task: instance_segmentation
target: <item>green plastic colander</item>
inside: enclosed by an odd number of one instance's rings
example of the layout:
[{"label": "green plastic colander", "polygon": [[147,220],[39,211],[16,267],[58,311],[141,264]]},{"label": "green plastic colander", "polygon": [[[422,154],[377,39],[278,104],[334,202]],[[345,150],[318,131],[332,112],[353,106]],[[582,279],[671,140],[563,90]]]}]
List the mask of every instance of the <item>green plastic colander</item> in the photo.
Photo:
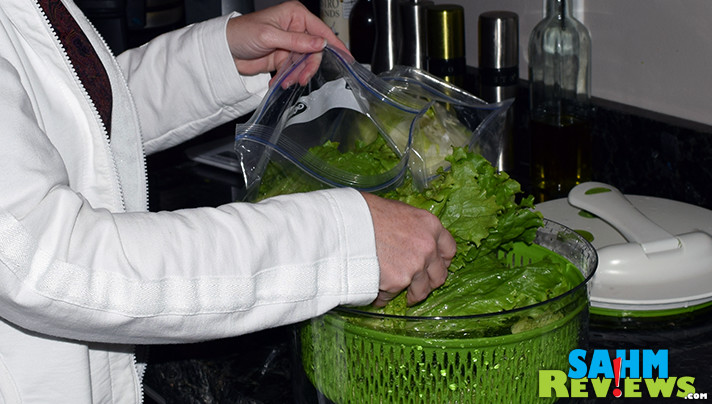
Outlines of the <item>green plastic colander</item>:
[{"label": "green plastic colander", "polygon": [[539,260],[546,255],[566,262],[572,271],[580,272],[582,282],[562,295],[538,304],[504,312],[460,317],[408,317],[381,315],[350,308],[341,307],[303,324],[299,334],[301,361],[306,377],[322,396],[336,404],[401,403],[512,403],[553,402],[552,398],[538,398],[539,370],[567,370],[569,351],[585,346],[588,321],[589,293],[588,283],[596,269],[597,259],[594,248],[573,230],[548,220],[539,231],[534,246],[519,245],[503,259],[511,266]]}]

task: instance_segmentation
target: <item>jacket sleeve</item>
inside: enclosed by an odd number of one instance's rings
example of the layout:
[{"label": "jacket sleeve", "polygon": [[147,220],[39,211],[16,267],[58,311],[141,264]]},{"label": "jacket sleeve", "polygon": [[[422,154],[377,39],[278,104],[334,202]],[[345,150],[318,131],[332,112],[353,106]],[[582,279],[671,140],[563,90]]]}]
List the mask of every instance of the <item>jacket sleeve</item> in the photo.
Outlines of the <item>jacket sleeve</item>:
[{"label": "jacket sleeve", "polygon": [[242,76],[237,71],[227,43],[226,26],[228,19],[239,14],[234,13],[192,25],[160,36],[140,47],[123,52],[117,59],[127,81],[139,114],[146,152],[150,154],[177,144],[219,125],[252,112],[260,103],[266,91],[270,75]]},{"label": "jacket sleeve", "polygon": [[90,341],[122,343],[161,343],[194,341],[231,336],[298,321],[315,316],[341,304],[366,304],[375,298],[378,287],[378,268],[373,231],[367,205],[359,193],[347,188],[274,198],[258,204],[238,203],[217,207],[153,213],[115,213],[93,206],[73,187],[62,157],[39,125],[30,98],[15,68],[0,57],[0,123],[0,247],[0,317],[23,328],[46,335]]}]

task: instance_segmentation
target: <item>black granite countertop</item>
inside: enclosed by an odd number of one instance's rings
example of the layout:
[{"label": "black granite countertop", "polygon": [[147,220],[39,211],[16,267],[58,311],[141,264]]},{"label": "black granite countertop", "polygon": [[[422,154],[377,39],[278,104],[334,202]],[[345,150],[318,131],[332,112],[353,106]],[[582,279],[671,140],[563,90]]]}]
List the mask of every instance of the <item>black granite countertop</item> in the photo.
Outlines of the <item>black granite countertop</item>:
[{"label": "black granite countertop", "polygon": [[[321,397],[306,380],[297,358],[295,338],[299,326],[285,326],[238,337],[196,344],[161,346],[151,347],[150,364],[145,377],[148,403],[220,403],[263,404],[273,403],[326,404],[330,402]],[[589,349],[608,349],[612,354],[617,350],[650,349],[654,350],[665,349],[669,351],[669,376],[694,376],[694,385],[698,393],[712,392],[712,309],[707,309],[683,318],[666,319],[643,322],[592,318],[589,330]],[[560,399],[561,403],[612,403],[620,399],[602,398],[598,399]],[[626,398],[624,402],[644,404],[652,402],[650,398]],[[664,399],[664,403],[683,400]]]},{"label": "black granite countertop", "polygon": [[[196,344],[151,347],[145,382],[147,403],[296,403],[310,387],[305,385],[294,350],[295,327],[286,326],[233,338]],[[596,100],[596,114],[593,131],[596,147],[595,180],[610,183],[628,194],[648,195],[677,200],[712,209],[712,128],[601,100]],[[712,307],[685,315],[644,320],[591,317],[589,337],[589,349],[669,349],[670,375],[695,376],[696,392],[712,394]],[[149,173],[151,210],[169,210],[199,206],[215,206],[233,200],[242,185],[236,174],[198,164],[185,158],[185,149],[198,142],[233,135],[234,121],[189,144],[172,149],[150,158],[148,163]],[[527,143],[526,123],[521,121],[517,131],[519,165],[511,175],[527,186]],[[626,402],[654,403],[658,400],[625,398]],[[612,402],[620,399],[598,399],[583,402]],[[578,402],[574,400],[559,400],[563,402]],[[314,402],[322,402],[311,396]]]}]

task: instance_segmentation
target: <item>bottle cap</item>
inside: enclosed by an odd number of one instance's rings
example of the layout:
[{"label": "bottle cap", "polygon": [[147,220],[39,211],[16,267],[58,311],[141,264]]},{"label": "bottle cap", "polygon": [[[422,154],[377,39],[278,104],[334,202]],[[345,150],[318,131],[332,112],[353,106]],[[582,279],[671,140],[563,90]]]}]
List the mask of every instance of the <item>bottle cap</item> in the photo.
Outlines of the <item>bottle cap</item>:
[{"label": "bottle cap", "polygon": [[374,0],[373,4],[376,29],[375,44],[371,69],[376,74],[392,69],[399,63],[402,49],[402,34],[399,0]]},{"label": "bottle cap", "polygon": [[479,64],[479,68],[485,68],[502,69],[518,66],[518,38],[519,34],[518,23],[518,16],[516,13],[507,11],[490,11],[480,14],[478,22]]},{"label": "bottle cap", "polygon": [[434,3],[428,0],[408,0],[400,2],[401,12],[401,18],[403,30],[403,51],[401,54],[401,64],[407,66],[412,66],[417,68],[424,69],[426,64],[426,47],[427,39],[426,35],[427,27],[427,17],[426,13],[427,7]]},{"label": "bottle cap", "polygon": [[465,57],[464,30],[464,9],[461,5],[445,4],[429,6],[427,10],[427,55],[428,59],[453,59]]}]

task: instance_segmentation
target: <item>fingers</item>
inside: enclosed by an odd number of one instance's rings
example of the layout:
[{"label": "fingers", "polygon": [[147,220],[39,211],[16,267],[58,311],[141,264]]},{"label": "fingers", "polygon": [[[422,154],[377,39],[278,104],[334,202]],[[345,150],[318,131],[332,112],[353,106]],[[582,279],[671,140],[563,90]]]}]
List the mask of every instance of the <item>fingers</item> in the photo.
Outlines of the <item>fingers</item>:
[{"label": "fingers", "polygon": [[270,80],[270,86],[277,80],[281,80],[281,88],[286,89],[298,82],[300,85],[305,86],[314,75],[320,66],[321,60],[321,53],[317,53],[308,55],[306,60],[294,66],[283,66],[280,68],[291,68],[292,70],[288,73],[286,77],[282,78],[280,73]]},{"label": "fingers", "polygon": [[[348,52],[346,47],[323,21],[308,11],[304,5],[295,1],[290,1],[259,11],[243,15],[232,19],[228,23],[227,34],[228,43],[239,72],[246,75],[274,71],[292,52],[303,54],[318,53],[322,51],[327,43],[332,46]],[[309,64],[303,73],[295,77],[295,81],[305,85],[318,68],[318,61],[309,61]]]},{"label": "fingers", "polygon": [[457,251],[456,246],[456,242],[454,238],[450,232],[443,228],[439,235],[438,240],[438,249],[444,262],[446,267],[450,267],[449,266]]},{"label": "fingers", "polygon": [[318,70],[321,63],[322,57],[322,53],[316,53],[308,56],[304,63],[299,66],[288,78],[290,80],[285,80],[285,88],[294,83],[295,79],[300,85],[305,86]]},{"label": "fingers", "polygon": [[364,193],[372,217],[376,239],[376,247],[381,273],[379,294],[373,305],[382,306],[403,290],[407,288],[407,303],[411,305],[423,300],[436,288],[444,283],[448,274],[447,269],[456,251],[456,241],[436,217],[428,212],[397,201],[383,199],[370,194]]},{"label": "fingers", "polygon": [[[331,28],[326,25],[319,17],[311,13],[300,2],[295,2],[297,7],[303,9],[303,12],[298,15],[303,15],[303,20],[298,20],[299,23],[290,29],[290,31],[299,32],[305,32],[310,35],[318,37],[326,41],[324,43],[333,47],[338,48],[350,54],[349,50],[346,46],[334,33]],[[315,52],[318,50],[310,51],[311,52]],[[291,12],[293,16],[295,13]],[[298,24],[304,24],[302,26]]]},{"label": "fingers", "polygon": [[318,16],[308,12],[305,15],[305,27],[304,31],[309,34],[324,39],[326,43],[333,47],[340,48],[349,54],[349,51],[345,44],[335,35],[331,28],[326,25]]},{"label": "fingers", "polygon": [[377,298],[376,298],[372,304],[373,306],[378,307],[383,307],[385,306],[398,295],[398,293],[394,293],[383,291],[379,291]]},{"label": "fingers", "polygon": [[426,224],[423,225],[434,240],[434,246],[431,251],[425,250],[425,264],[422,270],[415,272],[407,289],[407,299],[408,305],[412,305],[424,300],[435,289],[443,285],[448,275],[447,269],[456,252],[456,243],[452,235],[444,228],[439,220],[432,215],[423,220]]},{"label": "fingers", "polygon": [[434,289],[440,285],[436,283],[433,283],[428,275],[427,270],[414,275],[411,283],[407,289],[407,304],[412,305],[425,299],[430,293]]},{"label": "fingers", "polygon": [[321,36],[317,36],[304,32],[293,32],[276,29],[272,35],[265,35],[264,43],[264,47],[268,49],[280,49],[292,51],[298,53],[309,53],[318,52],[324,49],[327,44],[327,40]]},{"label": "fingers", "polygon": [[435,289],[443,285],[447,278],[448,274],[447,269],[453,256],[445,257],[450,254],[443,252],[443,249],[450,249],[448,242],[438,248],[439,256],[435,256],[433,260],[427,264],[423,270],[415,273],[407,289],[407,301],[408,305],[413,305],[423,300]]}]

